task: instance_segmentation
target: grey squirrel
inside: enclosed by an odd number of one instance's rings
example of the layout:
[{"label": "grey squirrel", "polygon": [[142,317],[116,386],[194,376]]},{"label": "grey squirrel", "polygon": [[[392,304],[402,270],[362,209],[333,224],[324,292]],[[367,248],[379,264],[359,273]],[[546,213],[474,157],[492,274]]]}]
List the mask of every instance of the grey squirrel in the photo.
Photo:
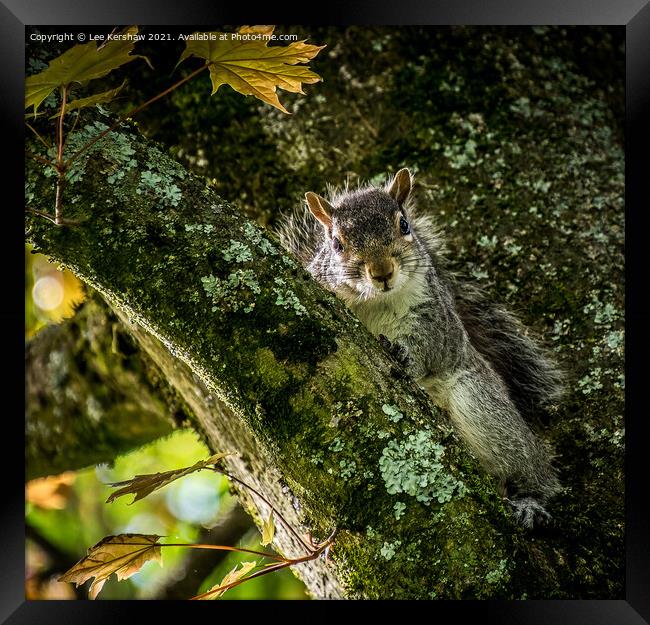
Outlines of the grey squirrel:
[{"label": "grey squirrel", "polygon": [[558,399],[562,393],[561,373],[536,342],[526,336],[523,324],[507,310],[489,300],[479,289],[458,279],[449,268],[444,253],[444,240],[430,217],[418,214],[412,200],[412,177],[408,169],[402,169],[383,187],[368,186],[331,193],[330,201],[310,191],[305,195],[309,211],[297,210],[285,217],[277,230],[283,245],[295,254],[319,282],[339,296],[356,315],[431,396],[436,404],[447,411],[456,430],[487,471],[500,479],[506,499],[518,521],[528,529],[550,518],[544,506],[561,488],[549,448],[534,433],[521,415]]}]

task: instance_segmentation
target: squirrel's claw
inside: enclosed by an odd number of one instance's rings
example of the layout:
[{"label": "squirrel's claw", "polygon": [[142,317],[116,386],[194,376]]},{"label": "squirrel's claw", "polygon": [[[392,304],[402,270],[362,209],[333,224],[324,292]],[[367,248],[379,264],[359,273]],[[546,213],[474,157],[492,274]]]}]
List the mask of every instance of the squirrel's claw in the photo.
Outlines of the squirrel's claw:
[{"label": "squirrel's claw", "polygon": [[377,337],[380,343],[392,356],[397,362],[405,368],[409,368],[413,364],[413,360],[410,356],[406,347],[398,343],[393,343],[382,334]]},{"label": "squirrel's claw", "polygon": [[547,525],[551,520],[551,516],[541,504],[535,499],[531,497],[523,497],[525,498],[510,500],[512,499],[504,498],[509,505],[512,513],[516,520],[526,529],[530,529]]}]

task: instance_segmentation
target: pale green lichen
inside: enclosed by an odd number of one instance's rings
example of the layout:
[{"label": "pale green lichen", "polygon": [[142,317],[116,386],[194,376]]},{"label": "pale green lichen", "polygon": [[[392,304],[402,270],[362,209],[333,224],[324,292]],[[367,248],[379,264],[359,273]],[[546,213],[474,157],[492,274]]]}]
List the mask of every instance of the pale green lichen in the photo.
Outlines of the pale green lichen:
[{"label": "pale green lichen", "polygon": [[346,460],[344,459],[339,462],[339,466],[341,470],[339,475],[346,481],[352,477],[356,472],[356,462],[353,460]]},{"label": "pale green lichen", "polygon": [[485,579],[488,584],[496,584],[505,580],[510,576],[507,570],[507,559],[501,559],[498,564],[496,568],[486,574]]},{"label": "pale green lichen", "polygon": [[400,421],[403,417],[403,415],[396,406],[387,404],[382,404],[382,411],[388,416],[391,421],[396,422]]},{"label": "pale green lichen", "polygon": [[600,367],[595,367],[590,373],[586,375],[577,382],[583,394],[590,394],[596,390],[602,389],[603,385],[601,381],[601,377],[602,371]]},{"label": "pale green lichen", "polygon": [[225,260],[229,262],[232,261],[239,263],[250,262],[253,258],[250,248],[246,244],[230,239],[230,244],[228,248],[222,251],[222,255]]},{"label": "pale green lichen", "polygon": [[149,170],[140,173],[140,180],[136,190],[136,194],[143,194],[147,192],[152,193],[156,196],[174,206],[178,206],[182,196],[181,189],[173,182],[169,176]]},{"label": "pale green lichen", "polygon": [[[83,179],[88,158],[92,154],[100,152],[110,164],[106,171],[107,175],[106,179],[109,184],[113,184],[118,180],[123,179],[128,171],[137,167],[137,162],[134,157],[136,152],[128,135],[112,131],[87,149],[82,157],[74,160],[66,173],[66,180],[69,184],[73,184]],[[88,124],[68,136],[66,143],[65,156],[70,157],[110,127],[99,120],[92,124]],[[110,149],[105,148],[110,144]]]},{"label": "pale green lichen", "polygon": [[257,246],[264,255],[275,255],[279,254],[279,250],[264,237],[262,231],[249,222],[246,222],[243,227],[244,232],[247,238]]},{"label": "pale green lichen", "polygon": [[298,268],[298,264],[292,260],[292,259],[285,255],[283,255],[282,258],[282,262],[286,265],[292,269]]},{"label": "pale green lichen", "polygon": [[392,494],[405,493],[414,497],[418,501],[428,505],[433,501],[444,503],[450,501],[454,495],[462,496],[466,490],[463,483],[448,473],[441,461],[444,454],[444,447],[437,443],[428,429],[423,429],[409,435],[401,441],[392,440],[383,451],[378,464],[388,493]]},{"label": "pale green lichen", "polygon": [[210,234],[214,232],[215,228],[213,224],[186,224],[185,227],[186,232]]},{"label": "pale green lichen", "polygon": [[601,325],[609,324],[613,321],[618,318],[619,315],[616,309],[611,303],[607,302],[603,303],[599,298],[599,293],[595,291],[590,292],[591,298],[591,302],[583,307],[583,311],[586,313],[593,313],[594,315],[593,319],[596,324]]},{"label": "pale green lichen", "polygon": [[307,309],[304,306],[293,291],[287,287],[285,281],[281,278],[275,278],[274,281],[278,286],[273,288],[273,292],[277,295],[275,304],[283,307],[286,309],[293,309],[297,315],[308,315]]},{"label": "pale green lichen", "polygon": [[391,560],[394,556],[397,550],[401,545],[401,541],[397,540],[392,542],[385,541],[383,545],[380,550],[380,553],[383,558],[387,560]]},{"label": "pale green lichen", "polygon": [[242,288],[248,289],[254,295],[261,293],[261,289],[252,270],[245,270],[239,269],[231,274],[224,280],[220,279],[212,275],[202,277],[201,280],[204,290],[213,303],[212,312],[216,312],[222,306],[230,307],[234,312],[241,309],[246,313],[251,312],[255,306],[255,302],[242,302],[240,292]]},{"label": "pale green lichen", "polygon": [[398,520],[404,515],[406,508],[406,504],[402,502],[396,502],[394,505],[394,515],[397,520]]}]

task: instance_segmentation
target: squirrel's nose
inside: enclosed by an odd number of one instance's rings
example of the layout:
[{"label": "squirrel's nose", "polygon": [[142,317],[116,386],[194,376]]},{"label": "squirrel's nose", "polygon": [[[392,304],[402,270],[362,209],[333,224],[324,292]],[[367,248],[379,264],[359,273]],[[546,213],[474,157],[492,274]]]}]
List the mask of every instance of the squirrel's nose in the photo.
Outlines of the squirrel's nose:
[{"label": "squirrel's nose", "polygon": [[376,281],[381,282],[385,282],[391,279],[393,275],[393,271],[392,270],[389,272],[384,272],[376,274],[371,271],[371,278]]},{"label": "squirrel's nose", "polygon": [[393,278],[395,274],[395,266],[392,259],[388,258],[377,262],[368,263],[366,267],[368,276],[374,284],[383,285],[385,290],[389,288],[389,283]]}]

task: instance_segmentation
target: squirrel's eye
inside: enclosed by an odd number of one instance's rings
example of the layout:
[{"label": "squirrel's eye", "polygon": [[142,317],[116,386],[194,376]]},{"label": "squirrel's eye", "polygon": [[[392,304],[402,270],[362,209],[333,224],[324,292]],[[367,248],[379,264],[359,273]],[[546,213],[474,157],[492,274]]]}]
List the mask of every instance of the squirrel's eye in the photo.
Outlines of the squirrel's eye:
[{"label": "squirrel's eye", "polygon": [[343,251],[343,247],[339,239],[335,237],[332,240],[332,246],[335,251],[339,253]]},{"label": "squirrel's eye", "polygon": [[404,216],[400,216],[400,230],[403,235],[408,235],[410,232],[410,226],[408,222]]}]

